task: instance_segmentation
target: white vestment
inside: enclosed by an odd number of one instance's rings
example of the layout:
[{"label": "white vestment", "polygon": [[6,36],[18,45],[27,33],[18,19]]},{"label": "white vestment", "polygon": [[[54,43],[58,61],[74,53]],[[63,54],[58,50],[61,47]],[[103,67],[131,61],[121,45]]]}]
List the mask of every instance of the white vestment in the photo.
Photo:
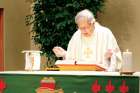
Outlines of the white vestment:
[{"label": "white vestment", "polygon": [[[120,69],[121,68],[121,64],[122,60],[121,53],[115,38],[111,31],[107,28],[102,26],[98,23],[95,23],[95,28],[91,37],[83,37],[80,30],[76,31],[72,37],[68,45],[66,57],[66,60],[74,60],[78,62],[78,61],[87,63],[88,64],[99,64],[106,68],[109,68],[109,65],[107,61],[106,59],[105,61],[105,54],[108,50],[112,50],[113,52],[112,61],[115,61],[114,63],[112,62],[112,65],[110,64],[112,67],[110,67],[110,69],[112,68],[116,69]],[[115,54],[115,58],[114,60],[114,56]]]}]

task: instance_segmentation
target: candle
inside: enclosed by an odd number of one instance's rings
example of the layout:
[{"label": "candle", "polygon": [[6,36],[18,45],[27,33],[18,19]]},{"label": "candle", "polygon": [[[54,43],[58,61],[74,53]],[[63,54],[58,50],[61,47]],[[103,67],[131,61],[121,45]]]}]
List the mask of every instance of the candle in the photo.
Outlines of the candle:
[{"label": "candle", "polygon": [[40,62],[41,63],[40,59],[41,61],[41,56],[40,55],[41,51],[29,50],[24,50],[26,51],[22,51],[22,53],[25,53],[25,70],[31,71],[34,70],[40,70],[40,64],[41,66]]},{"label": "candle", "polygon": [[125,72],[132,72],[132,52],[130,52],[127,48],[126,52],[123,52],[123,60],[122,71]]}]

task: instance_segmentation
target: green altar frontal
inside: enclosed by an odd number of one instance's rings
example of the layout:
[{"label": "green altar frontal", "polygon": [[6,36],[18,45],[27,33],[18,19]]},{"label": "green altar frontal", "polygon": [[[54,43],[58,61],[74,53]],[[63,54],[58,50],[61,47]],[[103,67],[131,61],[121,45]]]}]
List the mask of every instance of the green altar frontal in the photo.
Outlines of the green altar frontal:
[{"label": "green altar frontal", "polygon": [[29,72],[23,71],[15,72],[17,71],[13,72],[1,72],[0,75],[0,93],[139,93],[139,76],[123,76],[116,72],[112,73],[107,72],[103,72],[85,71],[75,71],[77,72],[71,71],[43,71]]}]

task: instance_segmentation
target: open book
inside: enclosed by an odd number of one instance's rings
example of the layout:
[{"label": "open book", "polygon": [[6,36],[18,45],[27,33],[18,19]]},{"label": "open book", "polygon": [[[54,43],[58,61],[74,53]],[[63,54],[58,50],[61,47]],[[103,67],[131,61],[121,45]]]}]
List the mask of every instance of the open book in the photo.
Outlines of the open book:
[{"label": "open book", "polygon": [[[105,67],[101,64],[97,64],[96,63],[97,62],[87,62],[81,61],[67,60],[57,60],[55,64],[56,65],[58,66],[60,70],[65,71],[105,71]],[[92,63],[94,63],[96,64],[94,64]]]}]

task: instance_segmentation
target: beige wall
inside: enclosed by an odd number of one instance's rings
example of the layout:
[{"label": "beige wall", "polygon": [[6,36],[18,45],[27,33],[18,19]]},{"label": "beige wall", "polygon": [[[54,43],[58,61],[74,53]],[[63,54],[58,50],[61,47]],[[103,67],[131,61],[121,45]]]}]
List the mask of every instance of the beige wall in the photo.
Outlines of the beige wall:
[{"label": "beige wall", "polygon": [[4,8],[4,56],[5,70],[23,70],[24,68],[24,55],[20,52],[25,49],[29,49],[30,45],[29,33],[27,27],[25,25],[25,17],[28,13],[29,15],[29,4],[28,6],[26,2],[25,4],[25,0],[0,0],[0,8]]},{"label": "beige wall", "polygon": [[[139,27],[140,21],[140,11],[139,7],[140,3],[140,0],[106,0],[107,2],[103,13],[101,15],[100,14],[98,19],[100,23],[110,28],[114,34],[118,41],[120,47],[123,52],[125,49],[129,49],[133,52],[134,64],[134,69],[140,71],[140,56],[139,58],[140,52],[140,45],[139,40],[140,42],[140,35],[139,37],[140,31],[140,25]],[[28,14],[29,10],[29,4],[25,3],[25,0],[0,0],[0,7],[3,7],[4,9],[4,22],[5,20],[4,27],[4,57],[6,70],[23,70],[24,66],[24,56],[25,55],[21,54],[21,50],[25,49],[29,49],[30,43],[29,35],[27,27],[26,28],[24,19],[27,14]]]},{"label": "beige wall", "polygon": [[101,23],[106,26],[110,28],[116,37],[118,41],[120,47],[122,51],[126,51],[124,50],[129,49],[133,52],[133,64],[134,70],[139,70],[140,72],[140,42],[140,10],[139,8],[140,4],[140,0],[106,0],[107,2],[104,11],[104,13],[99,16],[100,23]]}]

